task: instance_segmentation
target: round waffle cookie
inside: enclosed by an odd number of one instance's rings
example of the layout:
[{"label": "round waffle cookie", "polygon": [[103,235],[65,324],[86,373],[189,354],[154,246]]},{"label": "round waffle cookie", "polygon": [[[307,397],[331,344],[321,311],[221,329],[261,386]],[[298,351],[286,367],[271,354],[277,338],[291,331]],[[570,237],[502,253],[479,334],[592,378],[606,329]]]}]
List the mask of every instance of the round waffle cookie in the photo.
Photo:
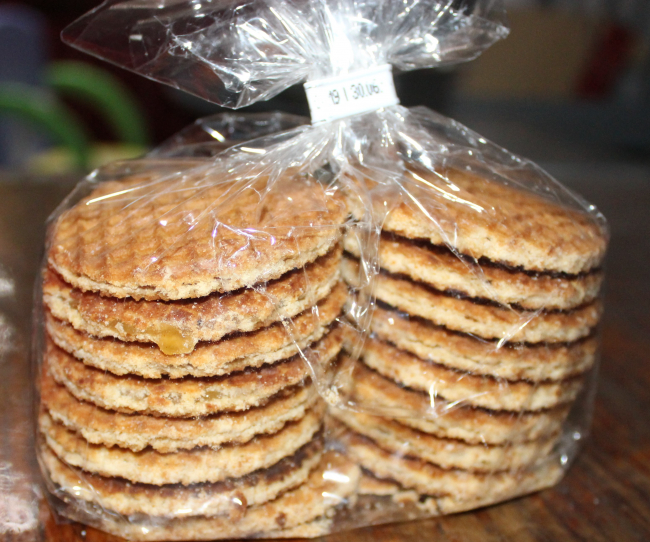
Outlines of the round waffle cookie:
[{"label": "round waffle cookie", "polygon": [[205,164],[178,175],[144,174],[101,184],[87,197],[61,215],[52,226],[48,263],[69,283],[85,291],[94,291],[113,297],[155,300],[184,299],[202,297],[214,292],[228,292],[275,279],[294,269],[302,267],[328,252],[340,238],[340,228],[348,214],[344,198],[334,189],[322,185],[312,177],[291,172],[273,180],[261,175],[248,179],[228,179],[228,173],[208,173]]},{"label": "round waffle cookie", "polygon": [[415,317],[383,306],[376,306],[373,315],[371,330],[377,337],[421,358],[441,364],[454,369],[512,380],[527,380],[533,382],[552,380],[561,380],[581,374],[591,368],[595,361],[598,344],[596,337],[590,336],[583,340],[568,344],[518,344],[508,343],[499,346],[495,341],[480,340],[468,335],[450,331],[421,318]]},{"label": "round waffle cookie", "polygon": [[402,424],[426,433],[443,438],[456,439],[477,445],[506,445],[545,439],[559,432],[569,410],[569,406],[565,405],[537,412],[521,412],[491,411],[480,408],[463,407],[436,397],[432,400],[428,393],[403,387],[377,373],[358,361],[354,367],[354,401],[376,412],[385,412],[393,416]]},{"label": "round waffle cookie", "polygon": [[293,454],[312,439],[321,427],[324,408],[323,403],[318,403],[300,420],[287,423],[279,432],[269,435],[260,435],[243,444],[237,445],[225,445],[216,449],[202,447],[165,454],[147,448],[139,452],[117,447],[108,447],[89,443],[78,434],[57,423],[43,410],[39,417],[39,427],[49,448],[65,463],[102,476],[124,478],[132,482],[156,485],[177,484],[189,485],[204,482],[219,482],[231,478],[238,478],[260,469],[268,468],[284,458]]},{"label": "round waffle cookie", "polygon": [[40,457],[52,481],[56,486],[56,491],[62,498],[71,497],[65,493],[73,492],[76,498],[112,512],[125,515],[142,514],[164,518],[186,517],[188,512],[208,516],[227,514],[234,520],[246,512],[247,507],[261,504],[274,499],[279,495],[302,484],[321,460],[323,444],[321,438],[315,438],[292,455],[284,458],[271,467],[257,471],[240,478],[214,483],[203,483],[186,486],[180,485],[157,486],[129,482],[121,478],[109,478],[83,471],[65,464],[45,445],[41,446]]},{"label": "round waffle cookie", "polygon": [[540,490],[553,485],[561,477],[562,471],[558,466],[549,463],[519,474],[519,484],[503,484],[500,492],[494,491],[476,498],[448,496],[422,495],[412,489],[404,487],[393,480],[382,479],[378,478],[367,470],[363,472],[359,484],[359,492],[362,496],[361,500],[370,498],[376,507],[378,498],[385,501],[389,498],[393,506],[397,505],[401,511],[411,509],[410,518],[415,519],[423,516],[427,517],[445,515],[480,508]]},{"label": "round waffle cookie", "polygon": [[98,337],[112,337],[129,342],[156,343],[164,354],[186,354],[192,352],[198,341],[217,341],[229,333],[253,331],[268,326],[281,319],[295,316],[327,296],[337,284],[341,250],[338,246],[304,268],[291,271],[280,278],[253,288],[238,290],[227,295],[214,294],[199,299],[164,302],[109,298],[93,292],[84,292],[69,285],[48,268],[45,273],[43,289],[44,302],[55,317],[68,322],[76,329]]},{"label": "round waffle cookie", "polygon": [[[441,292],[456,292],[466,297],[488,299],[503,305],[515,305],[527,310],[546,309],[568,310],[592,301],[598,296],[603,280],[603,273],[599,270],[577,275],[563,275],[555,273],[528,272],[499,265],[486,260],[478,260],[457,255],[446,247],[435,246],[425,240],[414,240],[383,232],[379,246],[379,265],[389,273],[408,276],[412,280],[424,283]],[[356,236],[349,235],[345,237],[344,249],[356,257],[361,257]]]},{"label": "round waffle cookie", "polygon": [[112,338],[97,338],[76,330],[70,325],[46,312],[46,329],[55,344],[86,364],[118,375],[133,374],[149,378],[160,378],[167,375],[171,378],[217,376],[274,363],[292,356],[320,339],[329,331],[329,327],[340,314],[347,297],[347,287],[340,282],[328,296],[295,317],[288,323],[277,322],[267,327],[253,332],[232,334],[216,342],[200,342],[190,354],[170,356],[164,354],[153,344],[123,342]]},{"label": "round waffle cookie", "polygon": [[406,171],[403,187],[415,196],[423,208],[436,209],[436,223],[425,216],[419,206],[402,203],[389,213],[382,226],[383,230],[408,239],[425,240],[436,246],[453,245],[458,252],[474,259],[485,259],[517,269],[540,272],[553,272],[577,275],[595,270],[601,265],[605,253],[608,237],[603,221],[583,211],[571,209],[559,203],[514,186],[480,177],[469,172],[450,169],[433,173],[419,170]]},{"label": "round waffle cookie", "polygon": [[125,414],[106,410],[76,399],[64,386],[56,384],[45,367],[41,381],[41,400],[52,419],[79,434],[90,443],[126,448],[136,452],[149,446],[160,453],[168,453],[183,449],[191,449],[202,446],[217,447],[224,444],[242,444],[261,434],[271,434],[281,430],[285,424],[302,418],[317,399],[317,393],[310,385],[282,390],[265,405],[241,412],[227,413],[196,419],[157,417],[137,414]]},{"label": "round waffle cookie", "polygon": [[[316,538],[325,536],[333,532],[335,522],[334,517],[336,512],[336,508],[331,508],[325,511],[325,515],[305,523],[290,528],[275,530],[264,533],[259,533],[253,538],[272,539],[295,539]],[[352,499],[356,498],[353,493],[350,498]],[[327,517],[328,513],[333,517]]]},{"label": "round waffle cookie", "polygon": [[[373,293],[377,299],[409,314],[423,318],[452,330],[472,334],[487,339],[501,339],[506,341],[535,343],[546,342],[571,342],[590,335],[600,319],[603,307],[598,300],[569,311],[525,311],[460,297],[434,290],[422,283],[413,281],[400,275],[387,274],[382,272],[375,276]],[[342,268],[343,276],[347,282],[353,286],[359,286],[359,262],[346,256]]]},{"label": "round waffle cookie", "polygon": [[432,463],[409,456],[396,454],[383,449],[370,439],[348,430],[340,432],[339,438],[345,445],[350,456],[378,478],[395,481],[402,487],[415,489],[420,495],[429,495],[439,497],[447,497],[457,503],[477,501],[484,498],[486,502],[495,502],[550,486],[557,482],[562,475],[562,471],[556,461],[549,460],[532,469],[517,471],[490,473],[479,473],[457,469],[444,469]]},{"label": "round waffle cookie", "polygon": [[[50,372],[57,383],[64,385],[74,397],[106,409],[127,413],[137,412],[152,415],[180,417],[204,416],[226,411],[242,411],[265,404],[280,391],[293,386],[302,385],[311,373],[306,361],[299,354],[274,364],[217,377],[170,379],[146,379],[133,375],[120,376],[87,366],[56,346],[48,339],[46,343],[45,359]],[[326,365],[338,355],[342,345],[342,329],[337,327],[310,348],[306,355],[315,364]]]},{"label": "round waffle cookie", "polygon": [[399,456],[414,457],[434,464],[444,469],[461,469],[474,472],[494,472],[527,468],[544,460],[552,449],[557,439],[557,434],[548,438],[516,444],[510,443],[499,446],[480,444],[470,444],[457,439],[440,438],[405,426],[394,420],[361,413],[345,412],[332,409],[331,414],[340,422],[353,431],[370,439],[383,449]]},{"label": "round waffle cookie", "polygon": [[364,363],[382,375],[404,386],[427,393],[432,403],[439,398],[466,406],[480,407],[492,410],[525,411],[534,411],[551,408],[573,401],[582,387],[582,377],[576,377],[558,382],[545,382],[533,383],[525,381],[510,381],[456,371],[419,358],[376,339],[367,339],[362,356]]},{"label": "round waffle cookie", "polygon": [[360,475],[360,469],[343,455],[329,450],[324,455],[318,467],[313,470],[306,482],[294,489],[281,494],[278,498],[260,505],[248,507],[243,514],[234,518],[229,515],[211,517],[199,516],[166,520],[162,518],[137,520],[137,518],[117,519],[110,513],[103,514],[100,519],[90,518],[91,522],[97,527],[112,534],[134,540],[209,540],[247,537],[262,538],[309,537],[324,534],[328,531],[337,506],[354,496]]}]

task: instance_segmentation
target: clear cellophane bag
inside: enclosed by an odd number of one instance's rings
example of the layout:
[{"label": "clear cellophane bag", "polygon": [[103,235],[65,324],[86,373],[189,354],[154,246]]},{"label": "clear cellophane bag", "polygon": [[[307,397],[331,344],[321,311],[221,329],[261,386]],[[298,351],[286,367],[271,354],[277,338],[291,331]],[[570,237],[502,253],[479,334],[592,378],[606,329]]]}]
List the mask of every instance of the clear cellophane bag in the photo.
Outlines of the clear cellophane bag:
[{"label": "clear cellophane bag", "polygon": [[[49,224],[41,293],[37,294],[38,455],[51,502],[59,514],[134,540],[175,540],[262,537],[311,537],[361,526],[447,514],[485,506],[551,486],[563,476],[588,428],[596,374],[606,224],[598,211],[531,162],[506,151],[467,128],[424,107],[389,106],[320,122],[283,114],[226,114],[201,120],[141,159],[111,164],[89,175],[55,212]],[[74,46],[140,74],[233,109],[270,98],[293,84],[348,77],[388,64],[398,71],[431,68],[472,60],[507,32],[500,1],[235,1],[135,0],[106,2],[66,29],[64,39]],[[362,99],[381,87],[348,86]]]}]

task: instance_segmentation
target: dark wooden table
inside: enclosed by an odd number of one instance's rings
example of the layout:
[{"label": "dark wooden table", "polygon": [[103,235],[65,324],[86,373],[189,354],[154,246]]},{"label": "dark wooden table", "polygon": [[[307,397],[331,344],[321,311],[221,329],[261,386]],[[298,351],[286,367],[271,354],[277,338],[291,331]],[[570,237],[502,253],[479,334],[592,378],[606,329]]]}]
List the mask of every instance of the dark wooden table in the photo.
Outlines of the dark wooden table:
[{"label": "dark wooden table", "polygon": [[[327,542],[372,542],[436,540],[440,542],[505,541],[650,541],[650,241],[650,175],[623,166],[601,171],[591,183],[589,168],[573,167],[571,175],[579,183],[584,195],[601,208],[610,221],[613,235],[608,266],[607,309],[604,326],[603,358],[591,436],[586,440],[584,449],[563,481],[553,489],[478,511],[424,521],[360,529],[327,537]],[[44,218],[68,190],[65,181],[55,185],[25,182],[0,184],[0,271],[15,281],[15,295],[0,295],[0,310],[11,323],[0,327],[3,334],[13,328],[15,339],[5,342],[19,346],[0,352],[0,417],[2,425],[0,459],[27,477],[35,477],[30,418],[29,377],[27,354],[31,289],[41,252]],[[78,524],[57,524],[46,508],[41,506],[40,528],[22,535],[4,535],[6,540],[27,540],[109,542],[117,539]]]}]

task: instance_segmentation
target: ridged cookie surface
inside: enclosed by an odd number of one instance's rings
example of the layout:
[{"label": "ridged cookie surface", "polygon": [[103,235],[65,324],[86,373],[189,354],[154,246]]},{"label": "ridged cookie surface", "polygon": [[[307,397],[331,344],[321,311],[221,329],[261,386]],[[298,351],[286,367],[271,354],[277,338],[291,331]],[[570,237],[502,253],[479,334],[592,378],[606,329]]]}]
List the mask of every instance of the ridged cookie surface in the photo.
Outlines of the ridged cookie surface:
[{"label": "ridged cookie surface", "polygon": [[[117,375],[87,366],[56,346],[48,338],[45,355],[49,370],[56,382],[65,386],[72,395],[79,399],[109,410],[127,413],[138,412],[143,414],[178,417],[192,417],[208,415],[226,411],[241,411],[264,404],[280,391],[293,386],[302,385],[312,372],[299,354],[274,364],[218,377],[186,377],[182,379],[146,379],[132,375]],[[315,364],[328,364],[338,353],[342,345],[341,328],[335,328],[308,351],[306,356]]]},{"label": "ridged cookie surface", "polygon": [[406,488],[393,480],[378,478],[368,471],[363,472],[359,485],[360,493],[377,506],[377,500],[388,502],[387,506],[393,509],[398,508],[409,519],[426,518],[456,513],[488,506],[543,489],[552,485],[558,481],[562,474],[561,470],[557,465],[546,464],[531,471],[518,475],[518,484],[503,484],[499,491],[492,491],[476,498],[469,498],[461,496],[440,496],[419,494],[415,489]]},{"label": "ridged cookie surface", "polygon": [[39,428],[49,448],[65,463],[107,477],[121,477],[130,481],[156,485],[177,484],[187,485],[204,482],[220,482],[230,478],[238,478],[258,470],[270,467],[285,457],[292,455],[311,440],[321,427],[324,411],[323,403],[319,403],[300,420],[288,423],[277,433],[258,436],[242,445],[226,445],[215,449],[204,447],[164,454],[148,448],[136,453],[123,448],[91,444],[78,434],[53,421],[46,412],[41,412],[39,419]]},{"label": "ridged cookie surface", "polygon": [[382,449],[400,456],[414,457],[434,464],[443,469],[461,469],[469,471],[486,473],[521,469],[530,467],[545,460],[557,440],[557,435],[535,441],[515,444],[511,443],[496,446],[484,444],[470,444],[457,439],[440,438],[408,427],[390,418],[332,409],[330,413],[341,423],[353,431],[370,439],[379,445]]},{"label": "ridged cookie surface", "polygon": [[344,456],[334,451],[329,451],[324,454],[318,467],[314,469],[306,482],[293,490],[285,492],[277,498],[261,505],[249,507],[244,515],[234,520],[228,515],[213,517],[190,517],[185,519],[159,520],[154,523],[147,519],[141,520],[134,518],[116,519],[114,515],[104,514],[101,519],[91,518],[95,526],[112,534],[136,541],[145,540],[207,540],[241,538],[277,538],[314,536],[325,534],[329,528],[334,509],[354,495],[360,475],[359,467]]},{"label": "ridged cookie surface", "polygon": [[90,443],[127,448],[136,452],[148,447],[163,453],[203,446],[217,447],[224,444],[242,444],[261,434],[271,434],[280,430],[286,423],[300,419],[318,398],[311,384],[281,391],[265,405],[241,412],[220,414],[206,417],[188,419],[129,414],[110,411],[76,399],[64,386],[56,384],[45,366],[41,381],[41,401],[53,420],[80,434]]},{"label": "ridged cookie surface", "polygon": [[[506,341],[535,343],[544,342],[570,342],[588,336],[599,321],[602,311],[602,304],[597,300],[586,305],[569,311],[524,311],[502,306],[483,303],[476,300],[459,297],[434,290],[422,283],[413,281],[403,276],[381,272],[375,276],[373,294],[380,300],[409,314],[421,317],[452,330],[473,334],[486,339],[497,339]],[[353,286],[359,285],[359,262],[350,258],[344,258],[342,269],[345,280]]]},{"label": "ridged cookie surface", "polygon": [[566,379],[583,373],[592,367],[595,361],[598,341],[594,335],[573,343],[539,344],[519,344],[507,343],[500,346],[496,341],[481,340],[469,335],[450,331],[421,318],[413,317],[385,306],[376,306],[373,315],[371,330],[377,337],[419,357],[454,369],[512,380],[528,380],[533,382]]},{"label": "ridged cookie surface", "polygon": [[[603,272],[599,271],[576,275],[559,275],[555,273],[528,272],[497,265],[487,260],[476,260],[453,254],[448,248],[431,245],[428,241],[416,241],[383,232],[378,254],[380,266],[391,273],[406,275],[413,280],[425,283],[440,291],[448,291],[460,293],[466,297],[488,299],[503,305],[514,305],[526,309],[571,309],[592,301],[598,296],[603,280]],[[345,240],[344,248],[358,258],[360,253],[356,237],[348,235]]]},{"label": "ridged cookie surface", "polygon": [[329,327],[338,316],[347,297],[347,287],[340,282],[330,294],[313,307],[307,309],[295,317],[285,326],[281,321],[253,332],[233,334],[215,342],[200,342],[190,354],[170,356],[163,354],[157,346],[153,344],[123,342],[112,338],[98,338],[76,330],[70,325],[53,317],[48,311],[45,317],[48,334],[57,345],[88,365],[120,375],[134,374],[149,378],[160,378],[167,375],[171,378],[217,376],[244,370],[249,367],[260,367],[292,356],[320,339],[329,331]]},{"label": "ridged cookie surface", "polygon": [[303,483],[319,462],[322,455],[323,442],[321,438],[315,438],[290,456],[286,457],[271,467],[250,473],[243,477],[215,483],[203,483],[184,486],[179,484],[160,486],[129,482],[121,478],[108,478],[65,465],[45,444],[40,447],[40,457],[52,481],[56,486],[56,495],[69,500],[79,499],[98,506],[109,512],[126,515],[139,514],[169,518],[197,515],[208,516],[227,514],[234,520],[246,513],[248,507],[262,504]]},{"label": "ridged cookie surface", "polygon": [[71,323],[74,328],[98,337],[112,337],[129,342],[134,341],[157,344],[163,353],[170,355],[191,353],[198,341],[216,341],[231,333],[253,331],[298,314],[327,296],[337,284],[341,250],[337,247],[304,268],[293,271],[271,282],[260,284],[255,288],[242,289],[226,295],[214,294],[194,300],[154,301],[112,298],[74,288],[49,269],[45,273],[43,289],[44,302],[55,317]]},{"label": "ridged cookie surface", "polygon": [[574,210],[528,191],[480,177],[471,173],[457,170],[446,170],[434,173],[419,171],[406,171],[404,185],[425,209],[435,210],[435,222],[425,216],[420,208],[411,202],[398,205],[386,218],[382,229],[410,239],[425,239],[436,245],[452,244],[456,250],[473,258],[485,257],[495,262],[534,271],[554,271],[575,274],[589,271],[600,266],[604,257],[608,238],[606,228],[598,218],[583,211]]},{"label": "ridged cookie surface", "polygon": [[559,432],[569,410],[568,405],[537,412],[518,412],[494,411],[457,405],[435,396],[433,402],[428,392],[411,389],[400,386],[391,380],[370,369],[363,363],[357,362],[354,367],[354,402],[363,408],[394,417],[402,424],[442,438],[457,439],[473,444],[496,445],[525,442],[547,438]]},{"label": "ridged cookie surface", "polygon": [[433,402],[437,397],[464,406],[480,407],[493,410],[524,411],[534,411],[551,408],[574,401],[582,386],[582,378],[576,377],[558,382],[547,382],[533,383],[525,381],[509,381],[452,370],[440,365],[424,360],[376,339],[367,339],[362,356],[364,363],[382,375],[407,387],[427,393]]},{"label": "ridged cookie surface", "polygon": [[325,187],[310,177],[292,174],[271,180],[263,176],[246,180],[228,179],[228,174],[205,173],[205,165],[178,175],[142,175],[102,184],[86,198],[62,214],[53,225],[48,262],[67,282],[85,291],[96,291],[108,296],[155,300],[187,299],[205,296],[213,292],[228,292],[278,278],[290,270],[302,267],[330,250],[340,236],[340,227],[348,216],[344,200],[336,190]]},{"label": "ridged cookie surface", "polygon": [[340,438],[347,448],[349,455],[363,467],[379,478],[394,480],[404,487],[415,489],[420,495],[445,496],[454,502],[471,502],[483,499],[487,502],[495,502],[550,486],[558,481],[562,473],[562,469],[551,460],[529,470],[485,474],[456,469],[443,469],[431,463],[412,457],[395,454],[383,449],[371,440],[351,431],[341,433]]}]

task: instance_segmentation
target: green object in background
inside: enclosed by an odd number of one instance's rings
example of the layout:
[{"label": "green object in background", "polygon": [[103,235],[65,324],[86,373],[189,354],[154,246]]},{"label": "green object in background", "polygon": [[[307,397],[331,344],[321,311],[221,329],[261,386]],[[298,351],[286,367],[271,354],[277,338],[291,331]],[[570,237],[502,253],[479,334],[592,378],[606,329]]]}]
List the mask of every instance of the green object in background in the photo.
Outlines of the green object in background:
[{"label": "green object in background", "polygon": [[112,128],[117,139],[122,143],[144,147],[148,147],[150,143],[145,120],[136,103],[128,92],[118,80],[109,73],[82,62],[60,61],[52,64],[48,70],[47,82],[59,95],[70,96],[85,101],[99,111]]},{"label": "green object in background", "polygon": [[[83,63],[66,61],[53,63],[48,71],[48,90],[27,85],[11,83],[0,84],[0,114],[7,113],[34,123],[60,146],[34,155],[28,163],[28,170],[46,175],[64,173],[73,169],[84,170],[100,166],[112,160],[134,158],[146,152],[150,141],[144,118],[136,102],[126,88],[111,74]],[[85,102],[100,113],[112,130],[117,140],[116,144],[90,144],[87,133],[71,111],[56,96],[63,95]]]},{"label": "green object in background", "polygon": [[[77,169],[73,161],[73,157],[67,148],[58,146],[36,154],[32,157],[27,165],[27,172],[39,176],[52,176],[69,174]],[[90,148],[86,170],[93,170],[111,162],[132,159],[142,156],[148,150],[142,146],[114,143],[95,143]]]},{"label": "green object in background", "polygon": [[0,85],[0,113],[7,113],[19,116],[43,127],[52,137],[71,151],[74,157],[75,166],[80,169],[86,169],[89,156],[89,148],[86,134],[81,126],[58,99],[48,91],[26,85],[13,83]]}]

